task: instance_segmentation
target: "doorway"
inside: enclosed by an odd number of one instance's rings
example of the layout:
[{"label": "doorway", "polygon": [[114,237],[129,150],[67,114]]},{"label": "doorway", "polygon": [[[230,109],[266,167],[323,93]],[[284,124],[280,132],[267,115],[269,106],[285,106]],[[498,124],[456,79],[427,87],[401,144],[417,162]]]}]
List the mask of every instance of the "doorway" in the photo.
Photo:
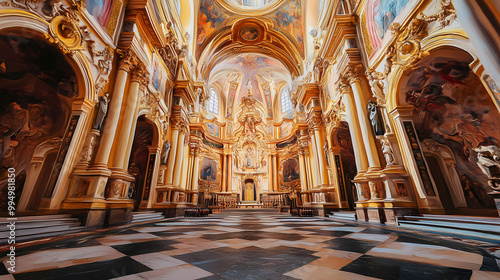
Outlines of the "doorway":
[{"label": "doorway", "polygon": [[242,195],[244,199],[244,201],[256,201],[256,197],[255,184],[253,179],[246,179],[244,182],[243,193]]},{"label": "doorway", "polygon": [[426,155],[425,158],[429,167],[430,172],[435,184],[438,191],[441,202],[445,210],[450,210],[455,209],[451,196],[448,185],[443,175],[444,171],[439,163],[439,159],[435,156],[431,155]]}]

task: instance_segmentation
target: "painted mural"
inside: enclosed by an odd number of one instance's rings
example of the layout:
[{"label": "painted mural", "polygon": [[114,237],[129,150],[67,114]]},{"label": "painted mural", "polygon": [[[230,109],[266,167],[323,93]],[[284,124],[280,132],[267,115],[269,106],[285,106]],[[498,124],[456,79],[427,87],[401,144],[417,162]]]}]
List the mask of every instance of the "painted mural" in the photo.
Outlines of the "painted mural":
[{"label": "painted mural", "polygon": [[280,138],[286,137],[287,136],[291,134],[294,124],[293,122],[284,121],[280,126]]},{"label": "painted mural", "polygon": [[105,28],[110,35],[113,35],[117,22],[120,11],[122,7],[122,0],[87,0],[85,4],[88,13],[93,16],[98,23],[104,28]]},{"label": "painted mural", "polygon": [[363,28],[365,28],[373,50],[375,50],[379,47],[387,32],[391,23],[399,19],[405,10],[409,10],[409,4],[417,2],[416,0],[368,0],[366,7],[365,17],[363,21]]},{"label": "painted mural", "polygon": [[[274,29],[283,34],[291,40],[296,41],[302,54],[304,51],[304,39],[303,21],[302,0],[289,0],[273,13],[263,16],[273,21]],[[213,32],[222,28],[231,20],[236,17],[236,15],[220,7],[215,1],[205,0],[201,0],[198,14],[197,33],[197,55],[200,55],[200,47]],[[257,30],[246,29],[248,30],[241,30],[241,36],[246,40],[252,42],[257,36]]]},{"label": "painted mural", "polygon": [[197,42],[198,50],[208,36],[217,30],[225,25],[225,21],[233,14],[230,14],[221,9],[214,1],[208,0],[200,0],[200,7],[198,15],[197,28]]},{"label": "painted mural", "polygon": [[415,106],[414,124],[420,141],[431,139],[438,143],[448,146],[455,154],[458,171],[468,206],[472,208],[485,208],[494,206],[493,201],[486,193],[490,189],[487,185],[487,176],[482,172],[478,163],[478,151],[493,146],[500,147],[500,114],[479,79],[469,68],[470,60],[459,61],[450,59],[449,57],[470,57],[459,50],[452,49],[450,50],[442,50],[420,64],[409,77],[402,81],[404,86],[401,91],[406,102]]},{"label": "painted mural", "polygon": [[220,129],[218,125],[214,123],[205,123],[207,124],[208,132],[211,135],[215,137],[219,137],[219,133]]},{"label": "painted mural", "polygon": [[271,76],[268,74],[272,72],[273,86],[286,82],[285,77],[289,76],[285,66],[278,60],[259,54],[241,54],[227,60],[214,68],[214,73],[223,77],[214,81],[222,85],[226,85],[231,79],[231,75],[228,79],[227,74],[240,73],[236,80],[239,84],[233,83],[228,90],[227,107],[226,115],[231,115],[233,111],[233,107],[240,102],[241,98],[246,95],[247,91],[250,91],[255,99],[264,104],[265,99],[266,106],[272,110],[271,101],[272,97],[268,86],[262,93],[262,85],[263,79],[260,79],[256,76]]},{"label": "painted mural", "polygon": [[300,174],[299,165],[296,159],[292,158],[287,160],[282,163],[282,168],[283,182],[285,183],[300,179]]},{"label": "painted mural", "polygon": [[297,40],[303,53],[304,48],[303,33],[303,28],[302,9],[301,0],[290,0],[285,4],[277,11],[271,15],[271,19],[274,20],[276,30],[281,32],[291,40],[293,41]]},{"label": "painted mural", "polygon": [[210,182],[216,182],[217,180],[217,163],[213,160],[209,158],[204,158],[201,166],[200,175],[200,179],[202,180],[206,180]]},{"label": "painted mural", "polygon": [[163,92],[165,88],[165,81],[166,75],[162,65],[155,56],[153,66],[151,73],[152,73],[151,78],[151,83],[155,89],[161,92]]},{"label": "painted mural", "polygon": [[[53,147],[59,147],[67,127],[71,112],[72,97],[77,96],[76,76],[72,69],[58,50],[42,41],[32,38],[27,38],[11,35],[6,36],[2,35],[0,39],[1,67],[0,77],[0,196],[4,195],[8,168],[15,168],[17,174],[24,172],[29,172],[33,153],[38,145],[54,143]],[[42,192],[50,179],[48,175],[46,179],[37,181]],[[47,171],[49,176],[56,157]],[[0,209],[6,205],[1,204],[8,200],[1,200],[0,205]]]}]

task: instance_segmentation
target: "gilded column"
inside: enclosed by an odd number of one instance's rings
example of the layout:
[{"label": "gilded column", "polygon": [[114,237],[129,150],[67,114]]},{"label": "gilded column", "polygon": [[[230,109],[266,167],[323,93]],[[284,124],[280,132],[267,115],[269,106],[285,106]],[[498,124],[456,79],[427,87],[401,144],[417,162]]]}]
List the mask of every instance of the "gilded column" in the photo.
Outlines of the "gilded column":
[{"label": "gilded column", "polygon": [[371,124],[368,118],[368,115],[366,109],[366,102],[365,102],[360,80],[360,75],[356,69],[349,68],[346,74],[347,79],[351,86],[355,103],[355,105],[360,125],[361,133],[363,140],[369,165],[369,170],[380,170],[381,168],[380,160],[379,158],[375,141],[375,136],[373,132]]},{"label": "gilded column", "polygon": [[366,155],[363,151],[364,144],[359,124],[358,118],[356,114],[356,110],[353,98],[351,95],[349,85],[346,83],[341,83],[339,89],[342,94],[342,98],[346,113],[347,117],[347,120],[349,124],[349,128],[354,149],[356,166],[357,166],[358,172],[366,172],[368,169],[368,160]]},{"label": "gilded column", "polygon": [[274,182],[274,175],[275,177],[273,166],[273,158],[271,153],[269,153],[268,156],[268,191],[273,191],[274,187],[273,188]]},{"label": "gilded column", "polygon": [[119,67],[115,81],[115,84],[104,126],[102,130],[102,134],[99,146],[94,162],[94,166],[98,166],[107,167],[119,120],[122,102],[125,89],[129,73],[136,64],[137,62],[137,58],[130,49],[125,51],[118,49],[117,52],[120,55],[121,59],[119,63]]}]

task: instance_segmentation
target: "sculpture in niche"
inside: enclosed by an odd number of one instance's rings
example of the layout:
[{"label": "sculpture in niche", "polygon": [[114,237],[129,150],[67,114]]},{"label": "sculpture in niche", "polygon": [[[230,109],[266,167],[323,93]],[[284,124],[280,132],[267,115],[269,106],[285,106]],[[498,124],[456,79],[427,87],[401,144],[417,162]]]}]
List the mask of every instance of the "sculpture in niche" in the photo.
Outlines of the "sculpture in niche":
[{"label": "sculpture in niche", "polygon": [[168,156],[169,156],[169,152],[171,148],[171,145],[170,141],[167,140],[164,145],[161,156],[161,164],[163,165],[167,164]]},{"label": "sculpture in niche", "polygon": [[380,139],[382,146],[382,152],[386,161],[387,165],[388,166],[392,165],[395,163],[395,159],[394,155],[389,139],[385,137],[385,138]]},{"label": "sculpture in niche", "polygon": [[245,129],[245,134],[251,133],[251,134],[255,133],[255,124],[253,118],[251,116],[247,116],[246,118]]},{"label": "sculpture in niche", "polygon": [[376,103],[370,99],[368,104],[367,109],[369,112],[369,117],[372,125],[374,129],[376,137],[377,136],[384,135],[385,132],[382,120]]},{"label": "sculpture in niche", "polygon": [[325,140],[325,143],[323,147],[324,151],[324,154],[326,161],[327,166],[330,166],[329,158],[328,154],[329,148],[327,140]]},{"label": "sculpture in niche", "polygon": [[385,103],[384,84],[382,81],[384,77],[383,73],[381,73],[374,71],[369,71],[367,70],[366,74],[370,85],[372,90],[373,96],[374,97],[376,98],[378,103],[380,104],[384,104]]},{"label": "sculpture in niche", "polygon": [[99,98],[99,106],[98,111],[93,128],[98,130],[101,131],[102,125],[107,114],[108,106],[108,105],[110,101],[108,92],[107,91],[104,95]]},{"label": "sculpture in niche", "polygon": [[492,145],[488,146],[480,146],[474,149],[477,153],[478,162],[477,163],[480,168],[483,172],[485,174],[490,178],[495,177],[500,177],[500,150],[497,146]]}]

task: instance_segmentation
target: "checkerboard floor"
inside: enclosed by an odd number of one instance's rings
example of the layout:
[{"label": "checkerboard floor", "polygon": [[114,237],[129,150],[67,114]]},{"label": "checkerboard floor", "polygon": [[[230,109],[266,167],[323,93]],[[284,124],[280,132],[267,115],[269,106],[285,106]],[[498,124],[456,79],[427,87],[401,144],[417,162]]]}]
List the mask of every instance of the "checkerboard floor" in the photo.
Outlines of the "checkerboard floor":
[{"label": "checkerboard floor", "polygon": [[112,230],[16,249],[16,274],[8,274],[6,258],[2,259],[4,266],[0,267],[0,280],[9,279],[131,279],[316,279],[500,279],[500,261],[482,248],[469,244],[429,236],[424,233],[405,231],[362,223],[320,218],[293,217],[271,210],[257,209],[243,210],[228,210],[203,218],[179,218]]}]

